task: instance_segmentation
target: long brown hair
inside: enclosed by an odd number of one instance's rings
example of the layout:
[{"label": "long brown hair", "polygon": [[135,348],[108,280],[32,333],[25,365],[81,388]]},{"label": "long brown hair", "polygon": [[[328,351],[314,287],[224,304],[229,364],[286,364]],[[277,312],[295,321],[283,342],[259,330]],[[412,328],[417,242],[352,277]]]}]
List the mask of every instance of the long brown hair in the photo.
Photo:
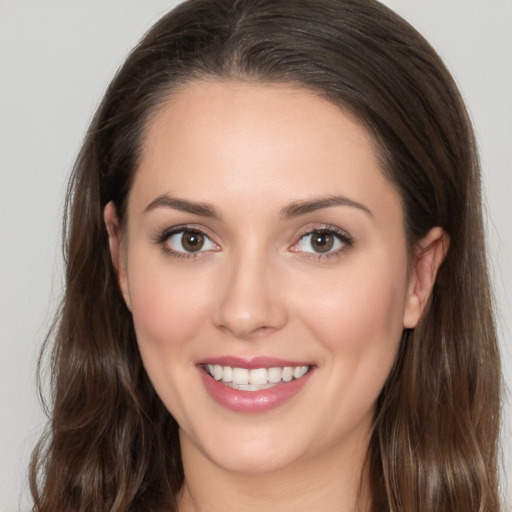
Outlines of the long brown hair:
[{"label": "long brown hair", "polygon": [[147,123],[176,87],[204,78],[293,83],[313,91],[356,116],[374,136],[383,171],[400,193],[405,214],[407,238],[411,247],[434,226],[441,226],[450,236],[450,246],[419,327],[405,331],[396,363],[380,396],[368,456],[374,512],[496,512],[500,509],[497,476],[497,447],[500,401],[500,368],[487,269],[482,218],[479,163],[470,121],[455,83],[435,51],[409,24],[375,0],[189,0],[162,18],[132,52],[111,83],[92,122],[75,165],[68,189],[64,227],[66,287],[61,309],[46,344],[51,347],[52,402],[49,429],[33,453],[31,483],[35,511],[150,511],[165,505],[175,511],[175,497],[184,480],[176,422],[158,398],[142,366],[130,314],[119,291],[111,262],[103,216],[104,205],[113,200],[121,223],[125,221],[127,197],[135,173]]}]

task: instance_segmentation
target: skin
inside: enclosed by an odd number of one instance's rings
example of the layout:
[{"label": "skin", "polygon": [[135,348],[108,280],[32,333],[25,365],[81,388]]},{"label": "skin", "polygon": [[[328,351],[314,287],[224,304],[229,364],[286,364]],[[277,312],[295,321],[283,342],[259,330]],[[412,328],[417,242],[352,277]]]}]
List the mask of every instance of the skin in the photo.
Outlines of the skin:
[{"label": "skin", "polygon": [[[132,313],[143,362],[158,394],[179,423],[186,483],[180,498],[180,511],[354,511],[360,488],[359,510],[368,508],[364,463],[376,401],[394,362],[403,329],[417,325],[448,243],[441,228],[434,228],[417,245],[412,255],[408,254],[400,196],[380,170],[372,138],[361,124],[332,104],[303,89],[285,85],[206,81],[190,84],[175,92],[149,123],[142,156],[129,197],[126,226],[120,226],[112,203],[104,211],[120,287]],[[197,366],[197,360],[228,355],[244,357],[263,356],[313,363],[316,368],[305,386],[286,403],[263,413],[238,413],[221,407],[205,390]],[[161,239],[166,229],[184,225],[203,231],[208,237],[205,250],[179,257],[168,252],[180,237]],[[332,252],[320,256],[305,235],[313,229],[336,228],[349,235],[352,242],[341,241]],[[164,194],[195,203],[208,203],[219,215],[219,219],[160,205],[147,210],[149,204]],[[293,216],[283,216],[283,210],[298,202],[309,202],[330,196],[342,196],[355,203],[329,206]]]}]

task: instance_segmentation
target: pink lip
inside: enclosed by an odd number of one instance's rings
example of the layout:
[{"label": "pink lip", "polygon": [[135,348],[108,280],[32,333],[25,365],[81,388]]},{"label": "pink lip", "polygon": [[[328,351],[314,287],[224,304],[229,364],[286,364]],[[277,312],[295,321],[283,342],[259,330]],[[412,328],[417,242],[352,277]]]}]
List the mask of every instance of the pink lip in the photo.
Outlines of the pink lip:
[{"label": "pink lip", "polygon": [[243,359],[232,357],[223,357],[205,360],[198,365],[198,369],[205,388],[213,399],[222,406],[233,411],[243,413],[261,413],[282,405],[296,395],[307,383],[314,372],[314,368],[301,378],[286,382],[282,382],[272,387],[258,391],[246,391],[231,388],[212,378],[204,369],[204,364],[217,364],[251,369],[287,366],[305,366],[305,364],[279,360],[272,358],[263,358]]},{"label": "pink lip", "polygon": [[244,358],[232,356],[221,356],[219,357],[214,357],[205,359],[197,362],[198,365],[209,365],[207,364],[216,365],[227,366],[250,369],[280,367],[313,366],[313,364],[309,362],[299,361],[294,361],[275,358],[258,356],[249,358]]}]

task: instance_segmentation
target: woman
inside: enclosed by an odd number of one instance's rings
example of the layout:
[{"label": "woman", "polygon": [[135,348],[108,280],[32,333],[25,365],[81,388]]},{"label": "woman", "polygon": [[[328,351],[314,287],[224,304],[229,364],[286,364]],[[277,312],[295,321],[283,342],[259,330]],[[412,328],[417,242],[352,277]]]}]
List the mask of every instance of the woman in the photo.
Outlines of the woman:
[{"label": "woman", "polygon": [[499,367],[483,240],[478,162],[471,127],[459,93],[439,57],[412,27],[377,2],[329,0],[195,0],[186,2],[160,20],[133,51],[110,86],[87,135],[70,183],[66,224],[66,293],[55,334],[53,415],[49,435],[33,454],[32,485],[36,510],[168,510],[483,511],[499,511],[496,468],[500,394]]}]

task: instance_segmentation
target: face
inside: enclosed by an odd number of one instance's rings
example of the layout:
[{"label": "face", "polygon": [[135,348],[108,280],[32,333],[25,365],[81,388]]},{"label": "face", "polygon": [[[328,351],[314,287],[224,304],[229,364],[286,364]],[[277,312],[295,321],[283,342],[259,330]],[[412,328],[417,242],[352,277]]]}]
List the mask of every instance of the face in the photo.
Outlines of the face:
[{"label": "face", "polygon": [[120,230],[111,204],[105,212],[113,256],[125,300],[132,313],[143,362],[156,391],[179,424],[184,453],[193,452],[224,469],[261,473],[319,460],[337,453],[341,455],[360,453],[367,445],[376,401],[393,364],[404,327],[413,327],[421,314],[422,288],[429,289],[408,265],[403,213],[398,193],[381,173],[371,135],[356,121],[332,104],[305,90],[282,85],[198,82],[177,90],[148,126],[142,158],[129,196],[126,225]]}]

